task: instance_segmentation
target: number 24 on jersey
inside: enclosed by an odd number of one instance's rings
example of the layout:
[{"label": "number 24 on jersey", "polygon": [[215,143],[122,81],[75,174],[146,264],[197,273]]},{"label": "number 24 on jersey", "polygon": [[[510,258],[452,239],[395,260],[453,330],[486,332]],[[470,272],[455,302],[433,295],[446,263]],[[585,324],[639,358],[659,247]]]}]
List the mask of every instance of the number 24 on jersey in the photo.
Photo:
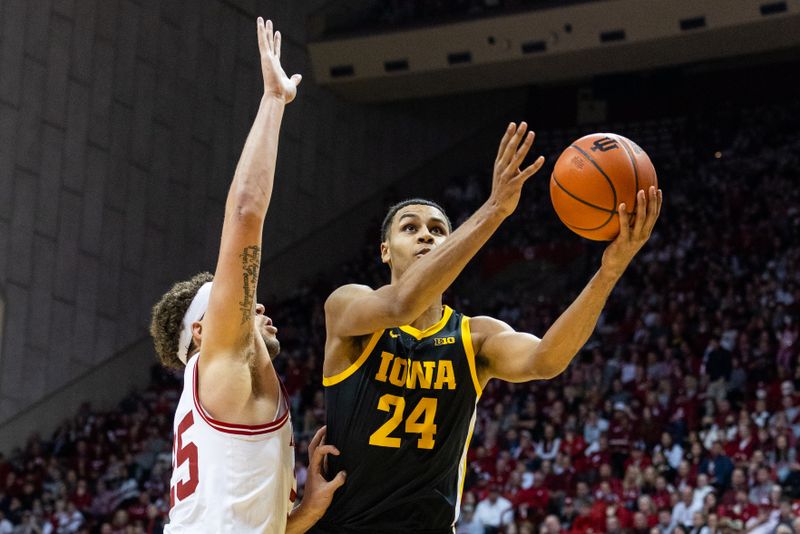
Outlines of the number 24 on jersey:
[{"label": "number 24 on jersey", "polygon": [[[421,449],[433,449],[435,442],[434,438],[437,428],[434,422],[437,406],[437,398],[422,397],[405,420],[405,433],[410,434],[419,434],[417,441],[417,447]],[[369,445],[396,448],[400,448],[402,438],[389,436],[393,431],[403,423],[406,404],[405,398],[389,394],[385,394],[378,399],[378,410],[392,413],[392,417],[370,436]]]}]

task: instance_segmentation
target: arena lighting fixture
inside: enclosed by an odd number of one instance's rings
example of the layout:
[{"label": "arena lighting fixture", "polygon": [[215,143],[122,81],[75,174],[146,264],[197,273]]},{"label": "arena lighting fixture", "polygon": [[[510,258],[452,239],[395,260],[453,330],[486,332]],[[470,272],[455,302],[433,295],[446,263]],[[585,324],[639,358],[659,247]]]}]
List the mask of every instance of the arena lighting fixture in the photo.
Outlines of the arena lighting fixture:
[{"label": "arena lighting fixture", "polygon": [[705,16],[699,16],[680,20],[680,27],[682,31],[688,31],[707,27],[706,26],[706,21]]},{"label": "arena lighting fixture", "polygon": [[624,41],[626,38],[625,30],[621,29],[616,30],[600,32],[600,41],[605,43],[608,42]]},{"label": "arena lighting fixture", "polygon": [[522,43],[521,48],[523,54],[529,54],[533,53],[546,52],[547,48],[547,43],[543,40],[539,40],[537,41],[530,41]]},{"label": "arena lighting fixture", "polygon": [[331,66],[330,72],[331,78],[336,78],[349,77],[355,75],[354,66],[350,65]]},{"label": "arena lighting fixture", "polygon": [[767,16],[786,12],[789,9],[785,1],[780,2],[774,2],[762,4],[760,7],[760,11],[763,16]]},{"label": "arena lighting fixture", "polygon": [[462,52],[452,53],[448,54],[448,64],[451,65],[463,64],[467,64],[472,62],[472,56],[471,52],[466,51]]},{"label": "arena lighting fixture", "polygon": [[407,59],[399,59],[401,60],[386,61],[384,64],[384,68],[386,72],[398,72],[405,71],[409,70],[409,64]]}]

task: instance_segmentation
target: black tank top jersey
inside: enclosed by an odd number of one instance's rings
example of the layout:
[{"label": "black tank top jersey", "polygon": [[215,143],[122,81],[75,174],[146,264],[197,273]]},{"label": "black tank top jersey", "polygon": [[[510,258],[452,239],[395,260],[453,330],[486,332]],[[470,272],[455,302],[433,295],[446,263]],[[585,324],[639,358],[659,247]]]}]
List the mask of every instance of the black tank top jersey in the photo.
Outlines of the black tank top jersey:
[{"label": "black tank top jersey", "polygon": [[346,484],[337,490],[326,514],[313,532],[389,534],[400,533],[452,533],[460,503],[466,464],[466,453],[474,424],[476,406],[480,393],[467,317],[445,306],[441,321],[424,331],[402,326],[373,333],[361,356],[344,372],[322,380],[326,387],[327,431],[326,442],[336,446],[342,455],[328,457],[328,474],[334,474],[343,469],[347,472]]}]

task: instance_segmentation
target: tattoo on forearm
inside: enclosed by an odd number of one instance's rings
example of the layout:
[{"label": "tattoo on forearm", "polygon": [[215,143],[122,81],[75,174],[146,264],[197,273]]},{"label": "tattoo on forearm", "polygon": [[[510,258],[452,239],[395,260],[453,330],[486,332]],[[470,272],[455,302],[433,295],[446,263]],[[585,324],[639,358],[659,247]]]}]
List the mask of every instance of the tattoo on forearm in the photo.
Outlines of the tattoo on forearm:
[{"label": "tattoo on forearm", "polygon": [[243,276],[243,299],[239,303],[242,316],[241,323],[243,326],[248,320],[252,320],[254,309],[254,299],[260,263],[260,246],[249,246],[244,249],[240,256],[242,260]]}]

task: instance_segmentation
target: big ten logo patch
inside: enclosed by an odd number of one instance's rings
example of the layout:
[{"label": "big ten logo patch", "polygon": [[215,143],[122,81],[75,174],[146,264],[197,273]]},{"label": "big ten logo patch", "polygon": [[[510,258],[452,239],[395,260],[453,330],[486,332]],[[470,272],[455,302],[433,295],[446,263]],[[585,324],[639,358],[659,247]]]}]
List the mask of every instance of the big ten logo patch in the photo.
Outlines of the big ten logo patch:
[{"label": "big ten logo patch", "polygon": [[434,346],[439,346],[444,345],[455,344],[455,337],[451,336],[450,337],[446,337],[434,338]]}]

